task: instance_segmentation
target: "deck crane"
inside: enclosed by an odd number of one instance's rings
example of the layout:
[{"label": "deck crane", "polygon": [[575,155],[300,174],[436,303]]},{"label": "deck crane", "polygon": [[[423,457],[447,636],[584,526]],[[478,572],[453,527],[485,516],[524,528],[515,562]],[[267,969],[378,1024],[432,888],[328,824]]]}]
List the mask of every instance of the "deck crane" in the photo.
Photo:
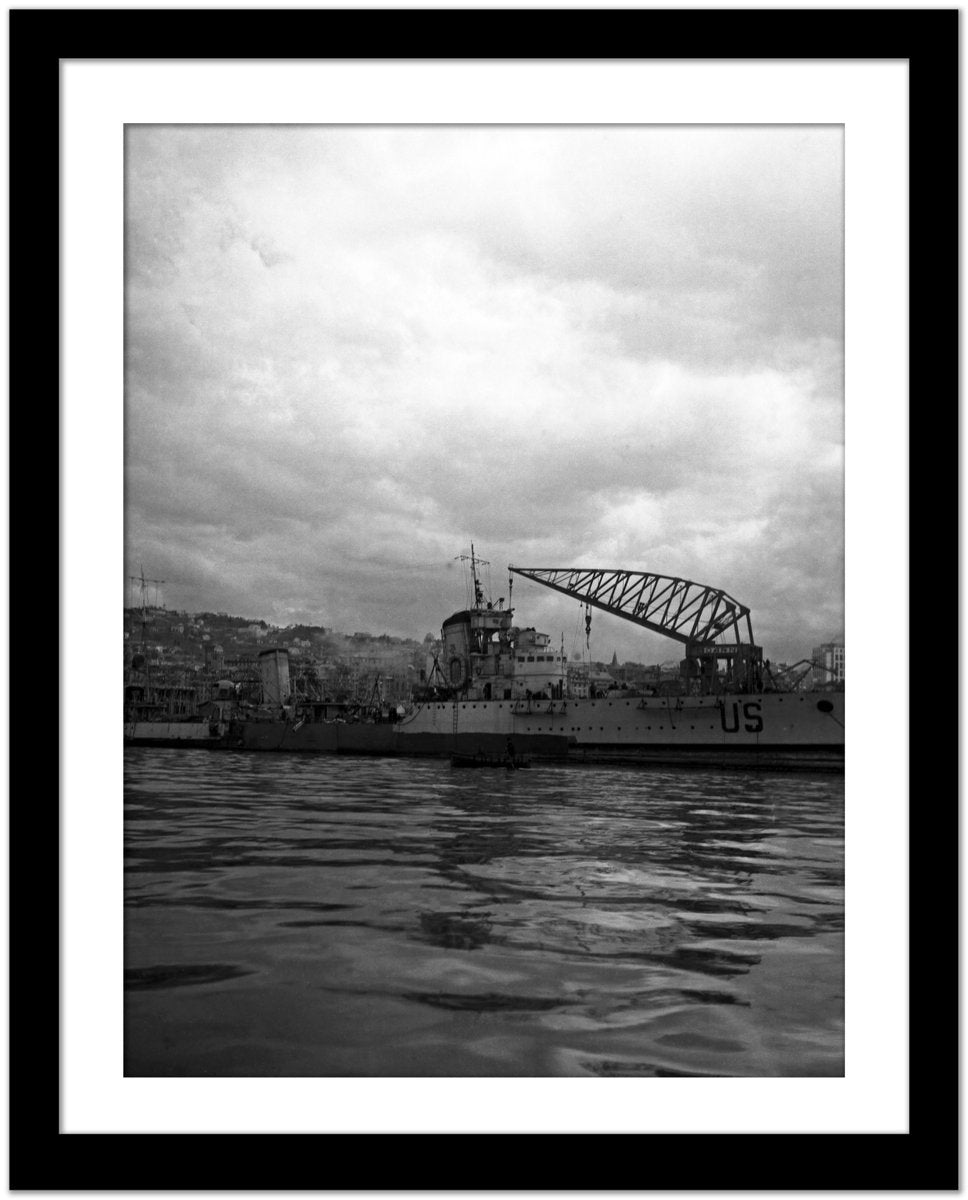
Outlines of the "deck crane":
[{"label": "deck crane", "polygon": [[680,664],[683,680],[690,691],[707,694],[724,689],[752,692],[762,690],[762,649],[754,643],[749,609],[723,591],[680,578],[616,569],[578,568],[530,568],[509,566],[509,571],[677,641],[685,645],[685,656]]}]

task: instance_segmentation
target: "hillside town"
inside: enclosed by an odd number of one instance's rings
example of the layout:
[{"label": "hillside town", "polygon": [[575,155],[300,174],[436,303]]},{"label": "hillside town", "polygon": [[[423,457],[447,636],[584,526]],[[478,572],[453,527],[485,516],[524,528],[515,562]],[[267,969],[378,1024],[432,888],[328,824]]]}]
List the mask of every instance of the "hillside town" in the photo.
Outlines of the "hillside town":
[{"label": "hillside town", "polygon": [[244,689],[257,687],[260,679],[259,657],[269,650],[285,650],[295,691],[307,698],[366,703],[375,695],[389,703],[407,699],[414,680],[419,680],[434,639],[429,633],[423,643],[386,634],[341,633],[319,626],[299,625],[276,627],[264,621],[212,612],[190,613],[154,607],[124,609],[125,683],[136,682],[149,671],[155,688],[163,682],[171,688],[193,689],[200,700],[223,680]]}]

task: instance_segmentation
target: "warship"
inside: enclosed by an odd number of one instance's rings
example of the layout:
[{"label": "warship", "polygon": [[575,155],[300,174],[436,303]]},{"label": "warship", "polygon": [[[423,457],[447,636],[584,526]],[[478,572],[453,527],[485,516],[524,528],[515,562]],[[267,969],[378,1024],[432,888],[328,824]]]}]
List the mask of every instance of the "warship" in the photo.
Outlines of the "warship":
[{"label": "warship", "polygon": [[[773,671],[753,637],[750,610],[722,590],[675,577],[622,569],[509,566],[509,603],[485,598],[477,558],[471,546],[472,603],[443,620],[439,651],[407,704],[364,709],[326,702],[292,701],[285,650],[265,653],[266,712],[220,722],[210,729],[219,748],[270,751],[449,756],[454,761],[503,761],[520,755],[536,761],[696,764],[843,770],[846,698],[842,686],[801,690]],[[514,577],[530,580],[577,600],[584,606],[587,637],[594,608],[674,640],[682,648],[677,675],[651,686],[598,688],[547,634],[518,624],[510,600]]]}]

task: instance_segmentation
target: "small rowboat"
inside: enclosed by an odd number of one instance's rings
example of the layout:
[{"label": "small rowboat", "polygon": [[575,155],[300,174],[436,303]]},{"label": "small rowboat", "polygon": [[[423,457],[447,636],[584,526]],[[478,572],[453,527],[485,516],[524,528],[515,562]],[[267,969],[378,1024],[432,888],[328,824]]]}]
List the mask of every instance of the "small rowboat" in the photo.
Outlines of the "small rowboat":
[{"label": "small rowboat", "polygon": [[530,767],[530,758],[518,755],[513,757],[488,755],[480,753],[474,755],[453,753],[450,758],[452,767],[469,768],[501,768],[509,770],[525,769]]}]

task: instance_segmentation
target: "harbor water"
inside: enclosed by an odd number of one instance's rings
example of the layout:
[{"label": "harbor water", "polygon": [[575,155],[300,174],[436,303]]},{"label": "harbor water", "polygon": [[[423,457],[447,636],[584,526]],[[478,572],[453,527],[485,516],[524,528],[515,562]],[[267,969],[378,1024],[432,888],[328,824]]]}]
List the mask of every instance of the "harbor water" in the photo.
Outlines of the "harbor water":
[{"label": "harbor water", "polygon": [[125,755],[125,1072],[131,1076],[838,1076],[844,1074],[843,775],[532,764],[531,770],[460,770],[441,760],[127,748]]}]

